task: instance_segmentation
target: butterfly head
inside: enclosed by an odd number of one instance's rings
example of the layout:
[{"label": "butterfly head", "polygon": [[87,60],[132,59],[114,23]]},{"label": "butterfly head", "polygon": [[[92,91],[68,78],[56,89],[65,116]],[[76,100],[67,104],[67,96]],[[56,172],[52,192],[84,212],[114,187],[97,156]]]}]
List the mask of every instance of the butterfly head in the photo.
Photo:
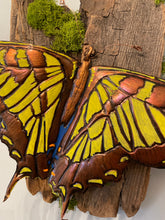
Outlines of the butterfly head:
[{"label": "butterfly head", "polygon": [[93,46],[88,45],[84,45],[83,48],[81,62],[86,61],[90,61],[90,60],[94,55],[95,57],[96,52],[95,51],[92,47]]}]

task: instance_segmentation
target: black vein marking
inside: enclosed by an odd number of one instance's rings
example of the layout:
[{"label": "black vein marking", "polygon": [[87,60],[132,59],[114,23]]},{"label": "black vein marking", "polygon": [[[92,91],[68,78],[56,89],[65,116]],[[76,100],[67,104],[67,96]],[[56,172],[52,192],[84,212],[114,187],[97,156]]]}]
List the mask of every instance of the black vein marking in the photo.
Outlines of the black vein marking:
[{"label": "black vein marking", "polygon": [[138,125],[136,118],[134,114],[133,104],[132,103],[132,99],[129,99],[129,105],[133,120],[136,128],[139,135],[139,137],[146,147],[147,146],[148,146],[147,142],[146,142],[145,138],[142,133]]},{"label": "black vein marking", "polygon": [[151,104],[145,103],[145,108],[147,112],[147,113],[149,116],[151,122],[153,126],[154,127],[157,134],[161,141],[162,142],[164,142],[165,139],[164,136],[163,136],[161,131],[160,128],[156,122],[156,121],[149,108],[149,105]]},{"label": "black vein marking", "polygon": [[120,116],[118,112],[117,108],[115,108],[115,112],[118,124],[121,132],[124,138],[131,148],[130,143],[130,141],[129,141],[127,136],[124,130],[122,120],[121,122]]}]

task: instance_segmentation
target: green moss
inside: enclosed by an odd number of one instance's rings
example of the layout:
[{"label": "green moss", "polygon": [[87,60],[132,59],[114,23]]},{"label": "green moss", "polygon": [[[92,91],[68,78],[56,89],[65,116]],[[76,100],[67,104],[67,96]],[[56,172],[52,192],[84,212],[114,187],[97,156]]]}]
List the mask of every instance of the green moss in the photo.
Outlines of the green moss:
[{"label": "green moss", "polygon": [[165,78],[165,56],[163,57],[162,66],[162,72],[161,70],[162,74],[162,78]]},{"label": "green moss", "polygon": [[77,206],[77,201],[75,197],[76,196],[73,196],[70,201],[68,206],[68,210],[74,210],[75,206]]},{"label": "green moss", "polygon": [[162,4],[160,3],[165,3],[165,0],[155,0],[155,4],[158,5]]},{"label": "green moss", "polygon": [[62,51],[66,52],[71,51],[79,51],[81,48],[82,43],[84,38],[85,32],[84,24],[82,22],[80,18],[80,14],[78,13],[73,14],[72,12],[66,12],[63,7],[57,5],[55,1],[53,0],[34,0],[34,2],[30,3],[28,7],[27,15],[27,19],[28,23],[32,28],[44,31],[45,35],[51,37],[49,36],[54,37],[54,40],[51,46],[54,50],[58,51]]},{"label": "green moss", "polygon": [[[77,206],[77,201],[74,195],[73,195],[70,201],[69,200],[68,208],[68,212],[70,210],[74,210],[75,206]],[[59,204],[61,210],[62,208],[62,199],[63,198],[59,197]]]}]

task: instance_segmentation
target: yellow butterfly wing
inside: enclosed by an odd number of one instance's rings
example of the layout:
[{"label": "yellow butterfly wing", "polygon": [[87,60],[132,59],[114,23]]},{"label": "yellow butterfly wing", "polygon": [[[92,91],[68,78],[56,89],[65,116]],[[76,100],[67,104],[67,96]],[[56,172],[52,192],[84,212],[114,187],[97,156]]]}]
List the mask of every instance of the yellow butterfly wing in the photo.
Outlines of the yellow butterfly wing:
[{"label": "yellow butterfly wing", "polygon": [[10,156],[17,161],[17,168],[13,178],[8,188],[7,196],[9,194],[12,187],[16,181],[26,175],[33,177],[38,176],[45,179],[49,173],[49,166],[48,162],[51,158],[52,152],[55,146],[54,144],[57,137],[60,124],[60,120],[64,105],[71,89],[76,67],[76,62],[69,57],[45,48],[29,45],[18,44],[5,42],[0,42],[0,103],[1,125],[0,133],[1,139],[9,148]]},{"label": "yellow butterfly wing", "polygon": [[165,150],[164,146],[165,136],[165,131],[164,127],[165,119],[164,111],[165,105],[165,100],[164,96],[165,88],[165,82],[143,74],[119,69],[111,68],[98,67],[91,69],[91,73],[84,94],[78,107],[73,121],[63,139],[59,147],[59,160],[54,161],[54,169],[50,178],[50,182],[54,191],[60,191],[63,197],[63,206],[62,215],[64,214],[70,197],[75,190],[85,190],[90,186],[94,184],[102,186],[107,181],[115,180],[116,181],[120,179],[124,168],[127,166],[128,162],[131,158],[147,165],[164,167],[164,160]]}]

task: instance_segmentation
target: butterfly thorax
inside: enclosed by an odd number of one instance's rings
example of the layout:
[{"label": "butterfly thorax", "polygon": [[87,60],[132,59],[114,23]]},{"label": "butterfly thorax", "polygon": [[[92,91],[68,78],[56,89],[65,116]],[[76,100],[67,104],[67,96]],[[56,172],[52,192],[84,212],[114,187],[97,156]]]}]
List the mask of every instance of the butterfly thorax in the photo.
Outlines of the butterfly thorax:
[{"label": "butterfly thorax", "polygon": [[81,61],[81,65],[78,70],[75,80],[74,80],[72,89],[69,97],[65,106],[62,118],[62,123],[67,124],[75,111],[75,109],[77,105],[84,90],[87,80],[89,76],[89,72],[90,58],[91,56],[94,52],[92,47],[88,45],[89,46],[84,46]]}]

